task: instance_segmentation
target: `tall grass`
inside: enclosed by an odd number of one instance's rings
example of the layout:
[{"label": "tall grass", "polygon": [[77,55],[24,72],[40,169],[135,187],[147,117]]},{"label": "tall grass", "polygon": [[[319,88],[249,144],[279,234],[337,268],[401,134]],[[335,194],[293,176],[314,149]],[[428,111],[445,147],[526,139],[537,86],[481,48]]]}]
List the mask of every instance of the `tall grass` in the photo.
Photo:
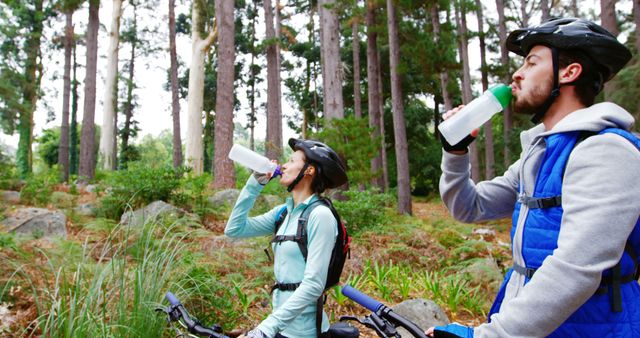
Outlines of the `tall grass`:
[{"label": "tall grass", "polygon": [[[165,326],[163,318],[155,313],[154,309],[163,298],[164,294],[180,276],[179,256],[186,246],[175,233],[175,224],[164,225],[160,222],[146,223],[141,231],[124,226],[117,226],[110,235],[98,252],[89,249],[90,244],[85,241],[81,260],[72,264],[61,265],[42,250],[37,250],[37,254],[45,262],[36,275],[19,271],[11,278],[21,278],[21,282],[31,286],[38,313],[37,320],[17,334],[24,336],[36,333],[52,337],[111,337],[143,337],[161,336]],[[45,283],[36,279],[43,277],[51,282]],[[3,289],[0,299],[5,295]]]}]

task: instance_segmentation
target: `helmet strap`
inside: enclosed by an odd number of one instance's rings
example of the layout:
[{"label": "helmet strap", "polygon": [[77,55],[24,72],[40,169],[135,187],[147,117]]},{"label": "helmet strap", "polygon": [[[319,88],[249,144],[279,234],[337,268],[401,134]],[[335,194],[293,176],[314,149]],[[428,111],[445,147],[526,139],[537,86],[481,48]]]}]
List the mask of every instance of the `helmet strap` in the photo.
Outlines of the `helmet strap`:
[{"label": "helmet strap", "polygon": [[536,124],[540,122],[550,107],[554,102],[556,98],[560,95],[559,76],[559,61],[558,52],[557,48],[553,47],[549,47],[552,53],[553,75],[553,88],[550,95],[546,100],[539,111],[531,118],[531,121]]},{"label": "helmet strap", "polygon": [[305,171],[306,171],[309,165],[310,164],[306,163],[305,164],[297,176],[291,184],[287,187],[287,191],[290,192],[294,189],[297,184],[304,178]]}]

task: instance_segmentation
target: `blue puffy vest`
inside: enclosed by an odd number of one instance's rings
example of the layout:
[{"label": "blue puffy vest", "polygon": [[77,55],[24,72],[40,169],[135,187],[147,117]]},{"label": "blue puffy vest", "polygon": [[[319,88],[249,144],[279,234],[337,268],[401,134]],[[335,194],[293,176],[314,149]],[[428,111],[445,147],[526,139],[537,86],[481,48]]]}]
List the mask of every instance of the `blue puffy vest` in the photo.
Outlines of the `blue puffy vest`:
[{"label": "blue puffy vest", "polygon": [[[516,265],[508,271],[488,317],[499,311],[504,295],[507,282],[513,273],[522,273],[527,283],[546,258],[556,249],[563,211],[561,203],[562,180],[569,156],[576,144],[588,134],[578,131],[550,135],[545,137],[546,147],[544,158],[538,172],[533,196],[516,202],[512,220],[511,238],[512,244],[522,203],[526,203],[530,209],[524,224],[521,253],[527,266],[521,267]],[[640,337],[640,285],[636,282],[637,276],[638,257],[636,253],[640,253],[640,218],[628,239],[624,254],[616,266],[603,272],[603,280],[599,290],[548,337]],[[631,142],[640,150],[640,140],[634,135],[621,129],[609,128],[598,133],[614,133],[624,137]],[[629,201],[634,204],[640,201]]]}]

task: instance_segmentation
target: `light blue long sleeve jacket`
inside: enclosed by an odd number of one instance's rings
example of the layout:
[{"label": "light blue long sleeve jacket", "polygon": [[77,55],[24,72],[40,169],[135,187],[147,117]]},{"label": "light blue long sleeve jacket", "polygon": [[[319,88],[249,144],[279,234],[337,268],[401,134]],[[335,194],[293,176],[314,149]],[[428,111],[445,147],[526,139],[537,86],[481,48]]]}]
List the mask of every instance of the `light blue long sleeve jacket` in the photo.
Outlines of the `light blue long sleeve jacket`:
[{"label": "light blue long sleeve jacket", "polygon": [[[274,290],[272,297],[273,312],[257,327],[271,338],[278,333],[291,338],[316,338],[316,302],[324,290],[331,253],[337,237],[337,222],[328,207],[321,205],[312,210],[307,223],[308,243],[308,255],[306,264],[297,243],[290,241],[272,245],[275,257],[274,266],[275,279],[281,283],[302,283],[295,291],[286,291]],[[283,205],[279,205],[266,213],[255,217],[247,217],[263,187],[251,175],[238,198],[225,228],[225,235],[234,238],[243,238],[259,236],[273,236],[277,214]],[[277,235],[294,235],[297,230],[297,220],[306,206],[319,198],[315,194],[294,207],[292,197],[287,198],[285,203],[288,213]],[[322,332],[328,330],[329,324],[327,315],[323,313]]]}]

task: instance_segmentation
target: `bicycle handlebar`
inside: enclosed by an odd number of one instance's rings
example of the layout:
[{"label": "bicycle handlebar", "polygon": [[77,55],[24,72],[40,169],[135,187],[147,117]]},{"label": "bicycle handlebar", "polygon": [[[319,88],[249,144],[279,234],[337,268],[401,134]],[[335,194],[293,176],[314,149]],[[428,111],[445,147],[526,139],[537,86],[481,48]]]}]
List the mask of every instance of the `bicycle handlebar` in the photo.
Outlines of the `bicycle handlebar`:
[{"label": "bicycle handlebar", "polygon": [[393,310],[382,303],[376,300],[354,288],[346,284],[342,289],[342,294],[371,311],[380,317],[381,317],[396,325],[404,328],[415,337],[420,338],[427,338],[425,331],[420,328],[413,322],[392,311]]},{"label": "bicycle handlebar", "polygon": [[382,303],[376,300],[354,288],[346,284],[342,289],[342,294],[347,297],[371,311],[375,313],[382,307],[384,306]]},{"label": "bicycle handlebar", "polygon": [[175,295],[168,291],[165,296],[165,297],[169,302],[171,306],[176,306],[180,304],[180,302]]},{"label": "bicycle handlebar", "polygon": [[213,327],[206,327],[200,324],[198,320],[190,316],[184,307],[174,294],[167,292],[164,297],[169,301],[170,305],[167,309],[162,308],[160,309],[168,315],[169,321],[180,321],[187,329],[191,333],[201,337],[224,338],[229,338],[221,333],[221,328],[217,325]]}]

